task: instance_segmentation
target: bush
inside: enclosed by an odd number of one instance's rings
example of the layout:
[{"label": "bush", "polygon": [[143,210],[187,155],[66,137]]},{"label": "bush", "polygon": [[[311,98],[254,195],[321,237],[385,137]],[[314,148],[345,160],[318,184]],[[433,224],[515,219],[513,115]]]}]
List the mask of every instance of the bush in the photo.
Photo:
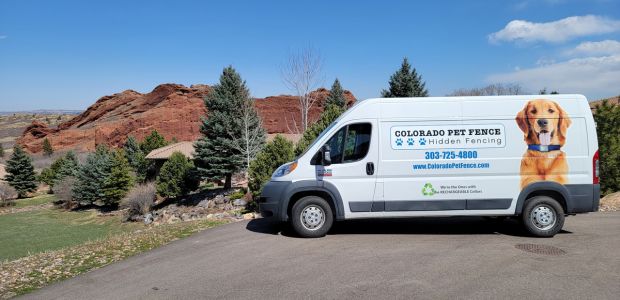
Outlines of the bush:
[{"label": "bush", "polygon": [[244,197],[246,193],[243,189],[241,189],[239,190],[234,192],[229,195],[229,199],[231,200],[235,200],[240,199]]},{"label": "bush", "polygon": [[249,170],[249,181],[248,186],[253,195],[258,196],[262,190],[263,185],[270,180],[271,176],[277,167],[294,159],[293,150],[293,143],[280,135],[277,135],[272,141],[267,143],[261,152],[258,153],[255,159],[251,162]]},{"label": "bush", "polygon": [[163,165],[160,170],[160,174],[157,178],[157,193],[163,197],[176,197],[188,194],[190,192],[198,188],[199,182],[196,178],[194,163],[179,152],[174,152],[168,160]]},{"label": "bush", "polygon": [[77,205],[74,198],[73,188],[76,183],[76,178],[70,176],[65,178],[61,181],[57,182],[52,189],[57,199],[54,203],[57,206],[66,209],[71,209],[76,207]]},{"label": "bush", "polygon": [[156,186],[152,183],[147,183],[134,186],[129,192],[126,197],[122,200],[120,205],[122,209],[127,209],[126,219],[131,219],[134,217],[143,215],[150,212],[156,198]]},{"label": "bush", "polygon": [[55,181],[55,176],[54,171],[50,168],[46,168],[41,171],[41,172],[38,177],[38,181],[45,184],[49,186],[49,190],[51,194]]},{"label": "bush", "polygon": [[600,178],[601,190],[604,194],[620,191],[620,106],[616,105],[610,105],[606,100],[602,104],[597,105],[594,117],[597,128],[599,146],[600,164]]},{"label": "bush", "polygon": [[0,182],[0,207],[9,206],[10,206],[14,205],[13,198],[14,200],[17,196],[17,192],[14,188],[7,184],[2,182]]}]

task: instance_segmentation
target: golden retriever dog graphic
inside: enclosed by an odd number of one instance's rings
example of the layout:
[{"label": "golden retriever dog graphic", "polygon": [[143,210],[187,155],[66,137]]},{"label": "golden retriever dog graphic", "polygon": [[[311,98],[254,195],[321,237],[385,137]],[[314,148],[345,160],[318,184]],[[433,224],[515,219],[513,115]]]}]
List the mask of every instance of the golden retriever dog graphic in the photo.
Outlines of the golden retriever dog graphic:
[{"label": "golden retriever dog graphic", "polygon": [[528,147],[522,158],[520,168],[520,185],[522,189],[531,183],[538,181],[553,181],[564,185],[567,181],[565,175],[568,171],[568,167],[565,154],[560,148],[565,144],[567,128],[571,125],[571,121],[567,114],[556,102],[542,99],[530,100],[525,106],[524,109],[517,114],[516,121],[519,127],[524,133],[524,139]]}]

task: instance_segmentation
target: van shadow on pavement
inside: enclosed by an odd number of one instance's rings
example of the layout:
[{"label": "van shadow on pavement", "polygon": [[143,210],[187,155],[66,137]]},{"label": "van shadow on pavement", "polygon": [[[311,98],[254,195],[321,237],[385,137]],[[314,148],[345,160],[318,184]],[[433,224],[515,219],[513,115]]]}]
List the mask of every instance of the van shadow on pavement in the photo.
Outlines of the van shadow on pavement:
[{"label": "van shadow on pavement", "polygon": [[[425,217],[423,218],[408,218],[388,219],[348,220],[339,222],[335,222],[328,235],[378,234],[407,234],[411,235],[418,234],[457,235],[492,234],[500,234],[514,236],[529,237],[518,220],[514,219],[508,219],[504,220],[479,217]],[[291,237],[297,237],[288,224],[276,222],[272,220],[263,218],[251,220],[245,228],[250,231],[258,233],[276,235],[280,234]],[[570,231],[563,230],[558,234],[570,234]]]}]

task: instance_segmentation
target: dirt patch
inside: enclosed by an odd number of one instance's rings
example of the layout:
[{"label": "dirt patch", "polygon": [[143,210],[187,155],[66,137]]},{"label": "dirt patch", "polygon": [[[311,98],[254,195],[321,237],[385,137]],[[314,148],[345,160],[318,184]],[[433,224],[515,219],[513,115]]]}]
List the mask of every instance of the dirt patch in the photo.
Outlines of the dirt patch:
[{"label": "dirt patch", "polygon": [[602,211],[620,211],[620,192],[616,192],[608,195],[602,198],[600,202],[599,210]]}]

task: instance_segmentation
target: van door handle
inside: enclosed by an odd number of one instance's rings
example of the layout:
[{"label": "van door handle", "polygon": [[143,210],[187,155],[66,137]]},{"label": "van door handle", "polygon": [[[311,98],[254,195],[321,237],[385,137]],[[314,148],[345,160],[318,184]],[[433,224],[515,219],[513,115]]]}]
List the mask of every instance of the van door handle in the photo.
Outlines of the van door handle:
[{"label": "van door handle", "polygon": [[373,175],[374,173],[374,164],[371,162],[367,162],[366,167],[366,171],[367,175]]}]

